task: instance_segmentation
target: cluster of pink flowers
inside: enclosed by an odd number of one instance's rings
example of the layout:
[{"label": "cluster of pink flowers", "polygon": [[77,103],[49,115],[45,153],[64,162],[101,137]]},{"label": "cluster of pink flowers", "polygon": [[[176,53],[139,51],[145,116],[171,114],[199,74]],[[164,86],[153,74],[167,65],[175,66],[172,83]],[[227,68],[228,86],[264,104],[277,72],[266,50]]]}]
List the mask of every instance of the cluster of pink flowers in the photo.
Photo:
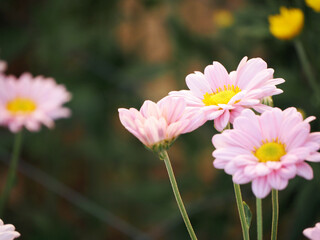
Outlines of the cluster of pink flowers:
[{"label": "cluster of pink flowers", "polygon": [[[275,86],[284,83],[283,78],[273,78],[274,69],[268,68],[266,62],[259,58],[255,58],[248,60],[246,56],[241,61],[236,70],[229,73],[220,63],[215,62],[205,68],[204,73],[196,72],[187,76],[186,81],[189,90],[171,91],[168,96],[161,100],[157,104],[147,100],[139,111],[133,108],[129,109],[119,109],[121,123],[144,144],[149,148],[157,152],[168,149],[175,138],[181,134],[193,131],[209,120],[214,120],[214,127],[222,133],[213,136],[212,141],[215,148],[212,155],[215,159],[213,163],[214,167],[222,169],[228,174],[232,175],[234,183],[241,184],[252,183],[252,190],[257,198],[265,198],[272,189],[283,190],[288,185],[288,181],[298,175],[308,180],[313,179],[313,170],[307,162],[320,162],[320,132],[310,133],[310,123],[316,117],[309,117],[304,120],[301,114],[293,107],[283,110],[265,105],[265,100],[284,91]],[[318,223],[314,229],[305,229],[304,234],[311,239],[320,239],[320,226]],[[224,129],[231,124],[233,128]],[[262,115],[257,115],[255,111]]]},{"label": "cluster of pink flowers", "polygon": [[[163,100],[159,101],[158,105],[162,102],[161,107],[162,111],[173,112],[177,111],[179,115],[183,119],[188,118],[190,122],[189,127],[184,127],[185,121],[176,122],[174,126],[176,130],[173,135],[166,135],[163,129],[172,124],[171,120],[164,121],[163,117],[150,101],[146,101],[143,106],[152,106],[149,111],[151,112],[145,114],[147,107],[142,107],[139,115],[137,110],[132,108],[129,110],[123,109],[119,109],[121,123],[143,143],[148,146],[157,144],[165,139],[170,140],[183,133],[189,132],[204,124],[208,120],[214,120],[216,129],[221,131],[226,127],[228,123],[233,123],[234,119],[246,108],[253,108],[260,112],[271,108],[261,103],[262,99],[276,94],[280,94],[283,91],[275,86],[285,81],[282,79],[273,79],[273,69],[267,68],[267,64],[260,58],[250,59],[248,62],[246,56],[240,63],[237,70],[228,74],[227,70],[219,63],[215,62],[211,65],[207,66],[204,74],[197,72],[186,77],[186,82],[190,90],[173,91],[169,93],[169,97],[165,97],[166,99],[170,97],[183,105],[184,112],[176,109],[176,105]],[[150,118],[148,121],[142,120],[141,114],[145,119]]]},{"label": "cluster of pink flowers", "polygon": [[43,124],[51,129],[54,125],[54,120],[60,118],[70,117],[70,110],[62,106],[65,103],[71,99],[71,95],[63,85],[58,85],[53,78],[46,78],[42,76],[33,77],[30,73],[24,73],[18,78],[14,76],[4,74],[7,66],[6,62],[0,60],[0,125],[8,127],[12,132],[19,132],[24,126],[30,131],[39,131],[42,123]]}]

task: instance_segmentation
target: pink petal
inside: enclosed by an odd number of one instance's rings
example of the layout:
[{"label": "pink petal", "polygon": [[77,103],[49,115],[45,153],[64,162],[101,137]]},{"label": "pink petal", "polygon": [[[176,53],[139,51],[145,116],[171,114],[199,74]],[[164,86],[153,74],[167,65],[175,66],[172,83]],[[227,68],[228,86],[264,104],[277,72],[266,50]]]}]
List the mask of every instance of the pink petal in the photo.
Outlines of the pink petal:
[{"label": "pink petal", "polygon": [[315,152],[313,153],[307,157],[306,156],[306,160],[310,161],[311,162],[320,162],[320,153],[319,152]]},{"label": "pink petal", "polygon": [[193,94],[199,98],[203,99],[204,95],[207,93],[212,93],[213,91],[210,87],[205,77],[202,73],[198,72],[195,72],[197,73],[187,75],[186,79],[186,83],[188,87],[192,92]]},{"label": "pink petal", "polygon": [[291,179],[297,174],[297,170],[296,166],[292,164],[293,165],[289,165],[283,166],[277,171],[277,174],[279,174],[281,178],[286,179]]},{"label": "pink petal", "polygon": [[184,99],[170,96],[169,96],[160,100],[157,104],[162,113],[162,116],[164,116],[168,123],[169,124],[178,121],[182,116],[184,112],[186,107],[186,103]]},{"label": "pink petal", "polygon": [[268,175],[268,181],[271,187],[278,190],[283,190],[288,184],[288,180],[283,178],[281,178],[281,176],[275,172],[273,172]]},{"label": "pink petal", "polygon": [[305,178],[305,179],[310,180],[313,178],[313,171],[311,167],[306,163],[304,162],[302,162],[296,165],[297,169],[297,175],[298,175]]},{"label": "pink petal", "polygon": [[214,92],[216,91],[216,89],[220,87],[223,88],[223,86],[227,86],[232,84],[229,76],[227,71],[226,70],[223,65],[222,65],[218,62],[213,62],[213,65],[210,65],[206,67],[204,72],[205,76],[211,87]]},{"label": "pink petal", "polygon": [[153,116],[156,118],[160,117],[161,113],[159,108],[156,103],[153,102],[149,100],[146,100],[143,104],[141,108],[140,109],[141,114],[146,118]]},{"label": "pink petal", "polygon": [[240,87],[240,89],[245,89],[246,87],[250,82],[256,75],[258,73],[263,70],[267,68],[267,64],[260,58],[254,58],[252,59],[251,59],[242,66],[237,74],[237,76],[236,85]]},{"label": "pink petal", "polygon": [[230,117],[230,113],[227,109],[222,115],[215,119],[214,120],[214,125],[217,130],[221,132],[227,125],[229,121]]},{"label": "pink petal", "polygon": [[252,190],[256,197],[259,198],[264,198],[269,194],[271,190],[271,186],[269,184],[267,180],[267,177],[259,177],[261,178],[257,178],[252,181]]},{"label": "pink petal", "polygon": [[239,184],[245,184],[250,182],[251,180],[248,176],[244,175],[242,171],[236,171],[234,174],[232,179],[234,183]]}]

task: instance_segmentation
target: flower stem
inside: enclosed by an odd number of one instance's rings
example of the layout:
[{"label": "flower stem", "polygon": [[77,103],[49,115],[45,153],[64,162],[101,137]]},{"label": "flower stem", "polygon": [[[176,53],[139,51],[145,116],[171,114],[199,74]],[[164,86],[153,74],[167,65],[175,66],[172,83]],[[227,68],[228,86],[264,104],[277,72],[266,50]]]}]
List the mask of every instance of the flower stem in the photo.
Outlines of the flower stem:
[{"label": "flower stem", "polygon": [[320,90],[315,77],[312,71],[311,65],[309,61],[305,50],[302,43],[299,39],[296,39],[294,42],[295,47],[301,64],[304,71],[307,77],[307,79],[312,89],[313,89],[315,93],[315,97],[317,98],[317,104],[320,104]]},{"label": "flower stem", "polygon": [[163,151],[159,153],[159,156],[161,160],[164,160],[168,174],[171,184],[176,200],[178,206],[181,214],[186,226],[189,233],[191,239],[193,240],[197,240],[195,233],[191,224],[187,213],[182,200],[177,184],[172,167],[170,161],[169,157],[166,151]]},{"label": "flower stem", "polygon": [[272,189],[272,206],[273,210],[272,219],[272,227],[271,236],[271,240],[276,240],[277,238],[278,219],[279,211],[278,194],[278,190]]},{"label": "flower stem", "polygon": [[250,239],[249,234],[249,227],[246,221],[246,218],[243,203],[240,186],[239,184],[235,184],[234,182],[234,188],[236,199],[238,210],[240,218],[241,225],[242,229],[243,237],[244,240],[248,240]]},{"label": "flower stem", "polygon": [[15,137],[13,151],[12,157],[11,159],[7,177],[5,186],[0,199],[0,215],[2,215],[5,205],[10,195],[11,190],[14,184],[16,176],[16,171],[21,147],[22,139],[22,130],[15,135]]},{"label": "flower stem", "polygon": [[256,205],[257,221],[257,240],[262,240],[263,238],[263,226],[262,209],[262,200],[260,198],[256,198]]}]

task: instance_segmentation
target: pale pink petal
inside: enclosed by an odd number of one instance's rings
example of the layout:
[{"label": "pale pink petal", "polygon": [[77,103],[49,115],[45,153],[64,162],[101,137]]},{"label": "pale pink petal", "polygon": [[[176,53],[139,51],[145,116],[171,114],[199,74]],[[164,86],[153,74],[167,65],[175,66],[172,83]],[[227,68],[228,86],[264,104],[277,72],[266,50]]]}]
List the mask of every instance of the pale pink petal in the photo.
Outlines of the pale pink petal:
[{"label": "pale pink petal", "polygon": [[303,234],[308,238],[311,240],[319,240],[320,238],[320,224],[318,223],[312,228],[308,228],[303,231]]},{"label": "pale pink petal", "polygon": [[211,87],[213,91],[216,91],[219,87],[223,88],[223,86],[227,86],[232,84],[231,81],[231,80],[226,69],[225,69],[223,65],[222,65],[218,62],[213,62],[213,65],[210,65],[206,67],[204,72],[205,76]]},{"label": "pale pink petal", "polygon": [[232,179],[234,183],[239,184],[245,184],[250,182],[251,180],[251,178],[243,174],[244,173],[240,171],[236,171],[238,172],[235,172]]},{"label": "pale pink petal", "polygon": [[223,114],[218,117],[219,118],[214,119],[214,124],[215,128],[219,131],[223,131],[223,130],[227,125],[229,121],[230,117],[230,112],[227,110],[223,112]]},{"label": "pale pink petal", "polygon": [[186,78],[186,83],[188,87],[192,92],[193,94],[199,98],[203,99],[203,98],[206,93],[210,93],[209,94],[213,92],[210,87],[205,77],[202,73],[198,72],[197,72],[193,74],[189,74]]},{"label": "pale pink petal", "polygon": [[252,190],[256,197],[261,199],[266,197],[270,192],[271,191],[271,187],[268,182],[267,179],[267,177],[258,177],[260,178],[253,179],[252,182]]},{"label": "pale pink petal", "polygon": [[251,59],[244,64],[239,70],[237,74],[237,76],[236,85],[240,87],[240,89],[245,89],[250,82],[250,80],[254,78],[259,72],[267,68],[267,64],[260,58],[253,58],[255,59]]},{"label": "pale pink petal", "polygon": [[149,100],[148,100],[146,101],[145,101],[140,110],[141,114],[146,118],[153,116],[156,118],[160,117],[161,115],[160,109],[159,108],[157,104]]},{"label": "pale pink petal", "polygon": [[20,235],[21,234],[16,231],[15,232],[15,227],[11,224],[5,224],[5,226],[3,222],[0,218],[0,239],[3,240],[12,240],[19,237]]},{"label": "pale pink petal", "polygon": [[305,178],[305,179],[310,180],[313,178],[313,171],[311,167],[306,163],[304,162],[302,162],[296,165],[297,171],[297,175],[298,175]]},{"label": "pale pink petal", "polygon": [[268,175],[268,182],[273,189],[282,190],[288,185],[288,180],[285,178],[283,178],[278,174],[274,171]]},{"label": "pale pink petal", "polygon": [[[167,120],[168,124],[178,121],[182,116],[184,112],[186,107],[186,103],[184,99],[182,98],[169,97],[171,96],[167,97],[166,97],[159,101],[157,104],[162,112],[162,114],[165,118]],[[169,107],[171,106],[175,106],[175,108]]]},{"label": "pale pink petal", "polygon": [[320,162],[320,153],[318,152],[316,152],[312,154],[307,157],[306,156],[306,160],[313,162]]}]

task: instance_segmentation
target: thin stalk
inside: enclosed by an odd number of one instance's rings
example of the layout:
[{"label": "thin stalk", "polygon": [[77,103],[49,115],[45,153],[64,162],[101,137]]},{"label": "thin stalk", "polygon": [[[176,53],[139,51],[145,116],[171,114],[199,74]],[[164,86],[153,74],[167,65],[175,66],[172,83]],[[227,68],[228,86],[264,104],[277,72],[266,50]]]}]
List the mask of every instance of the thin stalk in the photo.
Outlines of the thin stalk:
[{"label": "thin stalk", "polygon": [[277,238],[278,221],[279,211],[278,194],[278,190],[272,189],[272,209],[273,207],[272,216],[272,225],[271,236],[271,240],[276,240]]},{"label": "thin stalk", "polygon": [[191,239],[193,240],[197,240],[197,238],[194,231],[190,221],[183,202],[178,188],[176,180],[174,174],[169,157],[166,151],[163,151],[159,153],[159,156],[161,160],[164,160],[168,174],[170,180],[174,195],[175,195],[176,201],[185,224],[189,233]]},{"label": "thin stalk", "polygon": [[305,50],[302,43],[299,39],[296,39],[294,42],[295,47],[301,64],[304,71],[306,75],[308,81],[315,94],[315,96],[317,99],[317,104],[320,104],[320,89],[317,82],[315,77],[312,71],[311,65],[309,61]]},{"label": "thin stalk", "polygon": [[242,229],[243,237],[244,240],[248,240],[250,239],[249,234],[249,227],[246,221],[246,218],[243,203],[241,191],[240,186],[239,184],[235,184],[234,182],[234,188],[236,199],[238,210],[240,218],[241,225]]},{"label": "thin stalk", "polygon": [[257,222],[257,240],[262,240],[263,238],[263,226],[262,209],[262,200],[260,198],[256,198],[256,206]]},{"label": "thin stalk", "polygon": [[2,215],[5,205],[10,195],[10,193],[13,187],[16,177],[17,168],[19,156],[20,154],[22,139],[22,130],[15,135],[15,137],[13,151],[12,157],[11,159],[7,177],[5,186],[0,199],[0,216]]}]

